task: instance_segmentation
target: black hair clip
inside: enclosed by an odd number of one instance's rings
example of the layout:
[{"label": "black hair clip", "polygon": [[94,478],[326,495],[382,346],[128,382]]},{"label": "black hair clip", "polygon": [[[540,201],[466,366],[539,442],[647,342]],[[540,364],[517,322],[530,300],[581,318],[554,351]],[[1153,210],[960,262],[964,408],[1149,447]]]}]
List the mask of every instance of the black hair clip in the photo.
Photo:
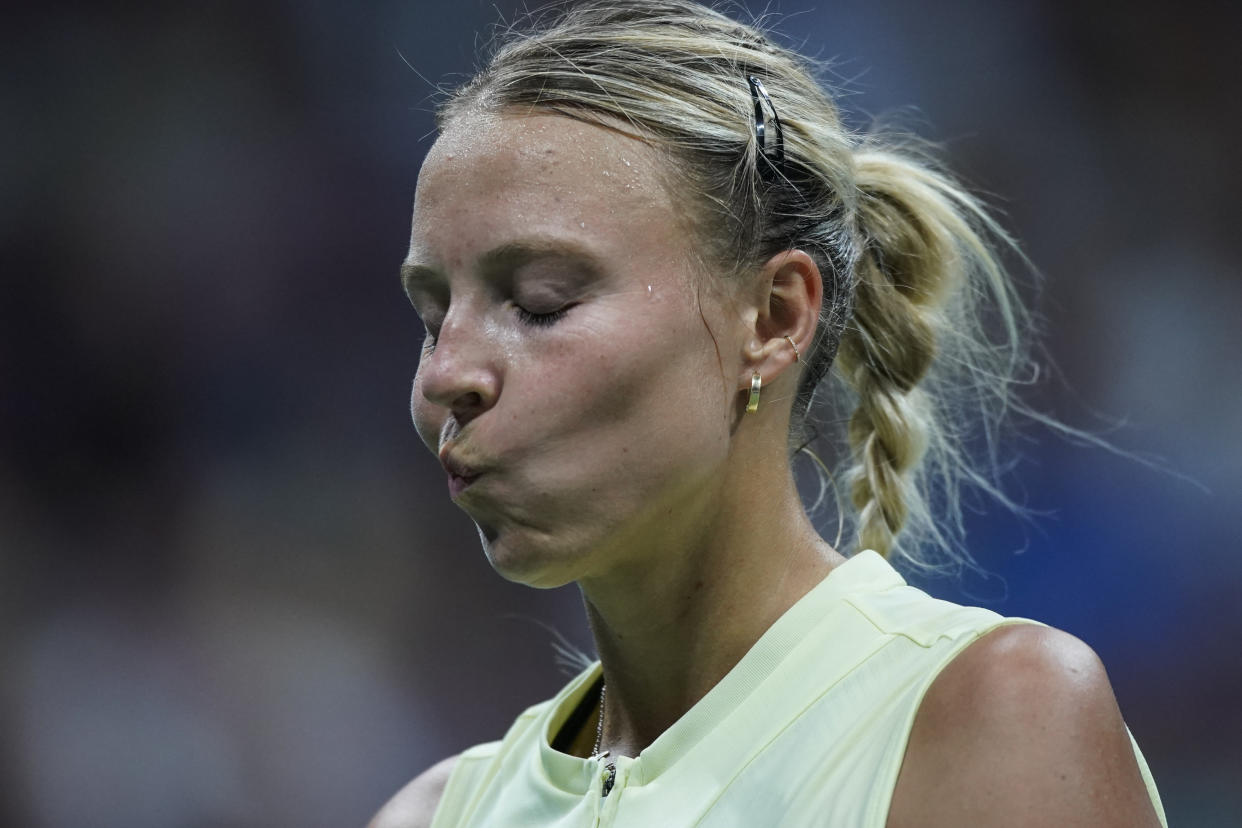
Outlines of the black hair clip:
[{"label": "black hair clip", "polygon": [[785,157],[784,148],[783,127],[764,85],[755,75],[748,75],[747,78],[754,106],[755,131],[760,149],[766,156],[766,118],[763,107],[765,101],[771,114],[771,119],[775,127],[775,164],[783,165]]}]

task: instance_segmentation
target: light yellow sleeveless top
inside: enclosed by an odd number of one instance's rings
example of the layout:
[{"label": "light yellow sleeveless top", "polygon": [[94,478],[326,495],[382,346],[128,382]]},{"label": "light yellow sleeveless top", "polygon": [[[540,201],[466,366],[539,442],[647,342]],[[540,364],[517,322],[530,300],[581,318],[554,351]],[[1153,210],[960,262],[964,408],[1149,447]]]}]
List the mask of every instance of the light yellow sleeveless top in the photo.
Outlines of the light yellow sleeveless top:
[{"label": "light yellow sleeveless top", "polygon": [[[600,761],[577,758],[551,749],[550,743],[601,673],[598,661],[575,678],[554,698],[525,710],[502,739],[463,752],[446,787],[431,828],[554,826],[570,828],[596,826],[680,828],[684,826],[839,826],[883,828],[916,711],[928,686],[952,657],[981,635],[1004,624],[1036,622],[938,600],[911,586],[877,553],[864,550],[836,568],[773,625],[720,683],[636,758],[618,757],[611,793],[600,795],[608,771]],[[1167,825],[1160,799],[1146,762],[1131,735],[1136,758],[1161,823]]]}]

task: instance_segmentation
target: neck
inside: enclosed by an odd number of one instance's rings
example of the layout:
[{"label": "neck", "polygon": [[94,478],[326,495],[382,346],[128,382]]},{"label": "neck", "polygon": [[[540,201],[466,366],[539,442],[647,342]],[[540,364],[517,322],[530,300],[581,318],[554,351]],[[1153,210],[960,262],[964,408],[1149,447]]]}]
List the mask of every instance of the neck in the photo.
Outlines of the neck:
[{"label": "neck", "polygon": [[[785,465],[766,475],[753,472],[763,464],[731,462],[730,468],[745,470],[745,479],[732,479],[727,469],[714,486],[690,503],[679,504],[679,522],[664,521],[657,536],[644,538],[645,552],[637,563],[580,581],[607,688],[602,749],[613,755],[636,755],[669,727],[719,682],[777,619],[844,560],[816,532],[803,509],[790,469]],[[594,719],[588,729],[595,737]]]}]

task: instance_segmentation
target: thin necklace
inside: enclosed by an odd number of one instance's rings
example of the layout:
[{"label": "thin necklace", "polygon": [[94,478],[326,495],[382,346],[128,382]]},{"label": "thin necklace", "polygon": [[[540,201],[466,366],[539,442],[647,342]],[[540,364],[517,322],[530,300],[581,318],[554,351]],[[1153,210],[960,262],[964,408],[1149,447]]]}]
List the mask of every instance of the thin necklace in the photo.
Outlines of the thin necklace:
[{"label": "thin necklace", "polygon": [[601,754],[600,749],[602,742],[602,737],[604,717],[604,709],[606,685],[601,683],[600,697],[599,702],[600,709],[597,727],[597,733],[591,757],[593,759],[597,758],[602,759],[608,755],[608,750]]}]

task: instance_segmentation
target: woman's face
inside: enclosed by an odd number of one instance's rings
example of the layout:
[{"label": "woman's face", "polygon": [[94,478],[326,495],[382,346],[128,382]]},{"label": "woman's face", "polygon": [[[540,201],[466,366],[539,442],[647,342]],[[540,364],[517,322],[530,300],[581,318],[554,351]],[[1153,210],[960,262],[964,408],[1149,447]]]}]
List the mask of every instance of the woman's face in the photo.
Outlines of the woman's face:
[{"label": "woman's face", "polygon": [[694,259],[694,241],[659,175],[661,158],[646,144],[613,131],[553,114],[505,115],[465,114],[450,122],[432,149],[419,175],[409,255],[401,271],[406,291],[428,330],[412,392],[412,413],[419,435],[448,468],[450,496],[475,521],[491,564],[507,579],[549,587],[643,561],[660,539],[706,516],[716,475],[728,458],[730,429],[736,417],[743,328]]}]

